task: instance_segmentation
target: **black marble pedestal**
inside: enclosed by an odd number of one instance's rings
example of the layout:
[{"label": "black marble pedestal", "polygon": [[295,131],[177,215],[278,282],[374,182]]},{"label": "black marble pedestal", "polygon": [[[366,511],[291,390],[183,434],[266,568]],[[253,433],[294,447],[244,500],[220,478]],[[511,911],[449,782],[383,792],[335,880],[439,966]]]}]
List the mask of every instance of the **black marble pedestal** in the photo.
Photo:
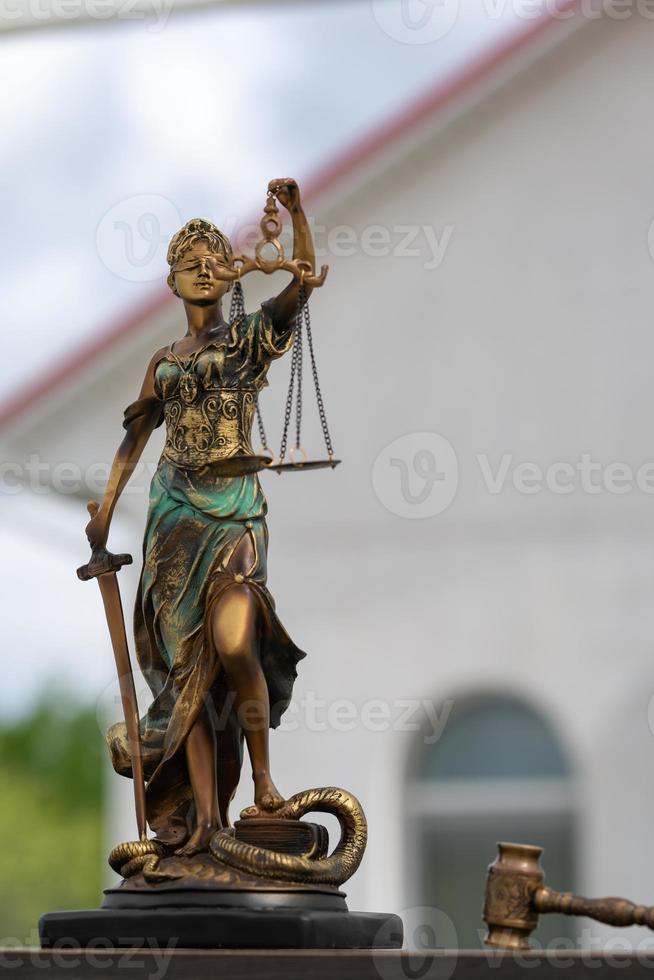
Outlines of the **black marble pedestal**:
[{"label": "black marble pedestal", "polygon": [[238,892],[224,893],[192,889],[169,890],[164,894],[130,893],[119,889],[108,890],[103,909],[53,912],[43,916],[38,924],[42,948],[72,947],[83,948],[236,949],[397,949],[402,947],[403,929],[399,916],[380,913],[348,912],[342,893],[328,894],[317,892]]}]

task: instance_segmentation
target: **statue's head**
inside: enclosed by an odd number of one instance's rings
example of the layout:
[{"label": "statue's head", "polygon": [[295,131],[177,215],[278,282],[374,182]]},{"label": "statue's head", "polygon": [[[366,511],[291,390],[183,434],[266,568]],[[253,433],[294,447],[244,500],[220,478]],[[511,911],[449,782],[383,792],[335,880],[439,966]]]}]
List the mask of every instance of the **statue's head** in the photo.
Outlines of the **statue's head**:
[{"label": "statue's head", "polygon": [[229,239],[211,222],[197,218],[191,220],[172,237],[168,248],[167,259],[170,269],[167,281],[173,293],[186,301],[203,305],[214,303],[231,289],[231,282],[219,277],[220,270],[230,266],[233,253]]}]

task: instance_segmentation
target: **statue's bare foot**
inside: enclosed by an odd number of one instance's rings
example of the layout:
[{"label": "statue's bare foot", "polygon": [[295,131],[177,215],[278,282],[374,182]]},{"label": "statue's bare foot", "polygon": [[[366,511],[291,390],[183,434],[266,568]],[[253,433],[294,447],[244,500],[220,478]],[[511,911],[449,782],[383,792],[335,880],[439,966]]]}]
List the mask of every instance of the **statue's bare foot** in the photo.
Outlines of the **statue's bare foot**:
[{"label": "statue's bare foot", "polygon": [[208,850],[208,845],[211,838],[216,831],[220,829],[220,824],[215,821],[210,822],[203,822],[198,825],[186,844],[175,851],[176,856],[191,856],[200,852]]},{"label": "statue's bare foot", "polygon": [[270,812],[274,812],[283,807],[286,801],[277,789],[268,773],[264,773],[259,776],[254,776],[255,790],[255,805],[261,811]]}]

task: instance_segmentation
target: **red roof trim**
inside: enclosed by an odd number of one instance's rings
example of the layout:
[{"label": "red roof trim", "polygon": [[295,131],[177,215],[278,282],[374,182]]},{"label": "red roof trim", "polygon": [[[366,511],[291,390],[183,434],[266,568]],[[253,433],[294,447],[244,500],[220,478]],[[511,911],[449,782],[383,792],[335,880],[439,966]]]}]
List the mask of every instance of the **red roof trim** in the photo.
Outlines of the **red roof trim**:
[{"label": "red roof trim", "polygon": [[556,27],[569,22],[571,14],[578,6],[578,0],[561,0],[556,6],[557,16],[547,15],[531,23],[527,29],[514,33],[487,52],[453,73],[448,79],[433,86],[420,97],[352,145],[348,149],[311,176],[303,185],[303,198],[316,196],[401,138],[413,129],[466,94],[477,84],[522,53]]},{"label": "red roof trim", "polygon": [[0,430],[47,395],[53,393],[63,382],[83,369],[133,331],[141,327],[151,317],[167,304],[171,295],[168,288],[158,290],[143,304],[102,330],[89,341],[62,358],[49,369],[36,378],[34,382],[16,393],[0,405]]},{"label": "red roof trim", "polygon": [[[560,0],[557,10],[558,16],[547,14],[532,23],[525,30],[516,32],[490,50],[427,91],[418,99],[392,116],[388,120],[354,143],[303,182],[303,199],[308,202],[325,192],[436,113],[463,96],[477,84],[519,55],[556,26],[561,26],[562,15],[577,8],[578,0]],[[54,366],[37,377],[31,385],[16,393],[0,404],[0,429],[7,425],[119,342],[144,324],[172,300],[170,290],[160,288],[130,314],[121,316],[103,329],[90,341],[61,358]]]}]

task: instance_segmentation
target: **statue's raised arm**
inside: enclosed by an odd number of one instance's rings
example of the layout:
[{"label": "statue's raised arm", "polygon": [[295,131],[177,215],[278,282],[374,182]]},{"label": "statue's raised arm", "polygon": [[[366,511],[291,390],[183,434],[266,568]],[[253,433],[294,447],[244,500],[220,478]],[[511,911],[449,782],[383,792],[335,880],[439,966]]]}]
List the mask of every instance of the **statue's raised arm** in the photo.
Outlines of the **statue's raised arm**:
[{"label": "statue's raised arm", "polygon": [[[291,215],[293,230],[293,259],[306,264],[307,270],[313,273],[315,269],[315,251],[311,231],[301,203],[300,192],[297,182],[290,177],[269,181],[268,190]],[[270,301],[270,309],[275,330],[280,333],[287,329],[296,316],[300,286],[300,280],[295,277],[277,297]],[[304,287],[306,300],[311,295],[312,286],[305,282]]]}]

